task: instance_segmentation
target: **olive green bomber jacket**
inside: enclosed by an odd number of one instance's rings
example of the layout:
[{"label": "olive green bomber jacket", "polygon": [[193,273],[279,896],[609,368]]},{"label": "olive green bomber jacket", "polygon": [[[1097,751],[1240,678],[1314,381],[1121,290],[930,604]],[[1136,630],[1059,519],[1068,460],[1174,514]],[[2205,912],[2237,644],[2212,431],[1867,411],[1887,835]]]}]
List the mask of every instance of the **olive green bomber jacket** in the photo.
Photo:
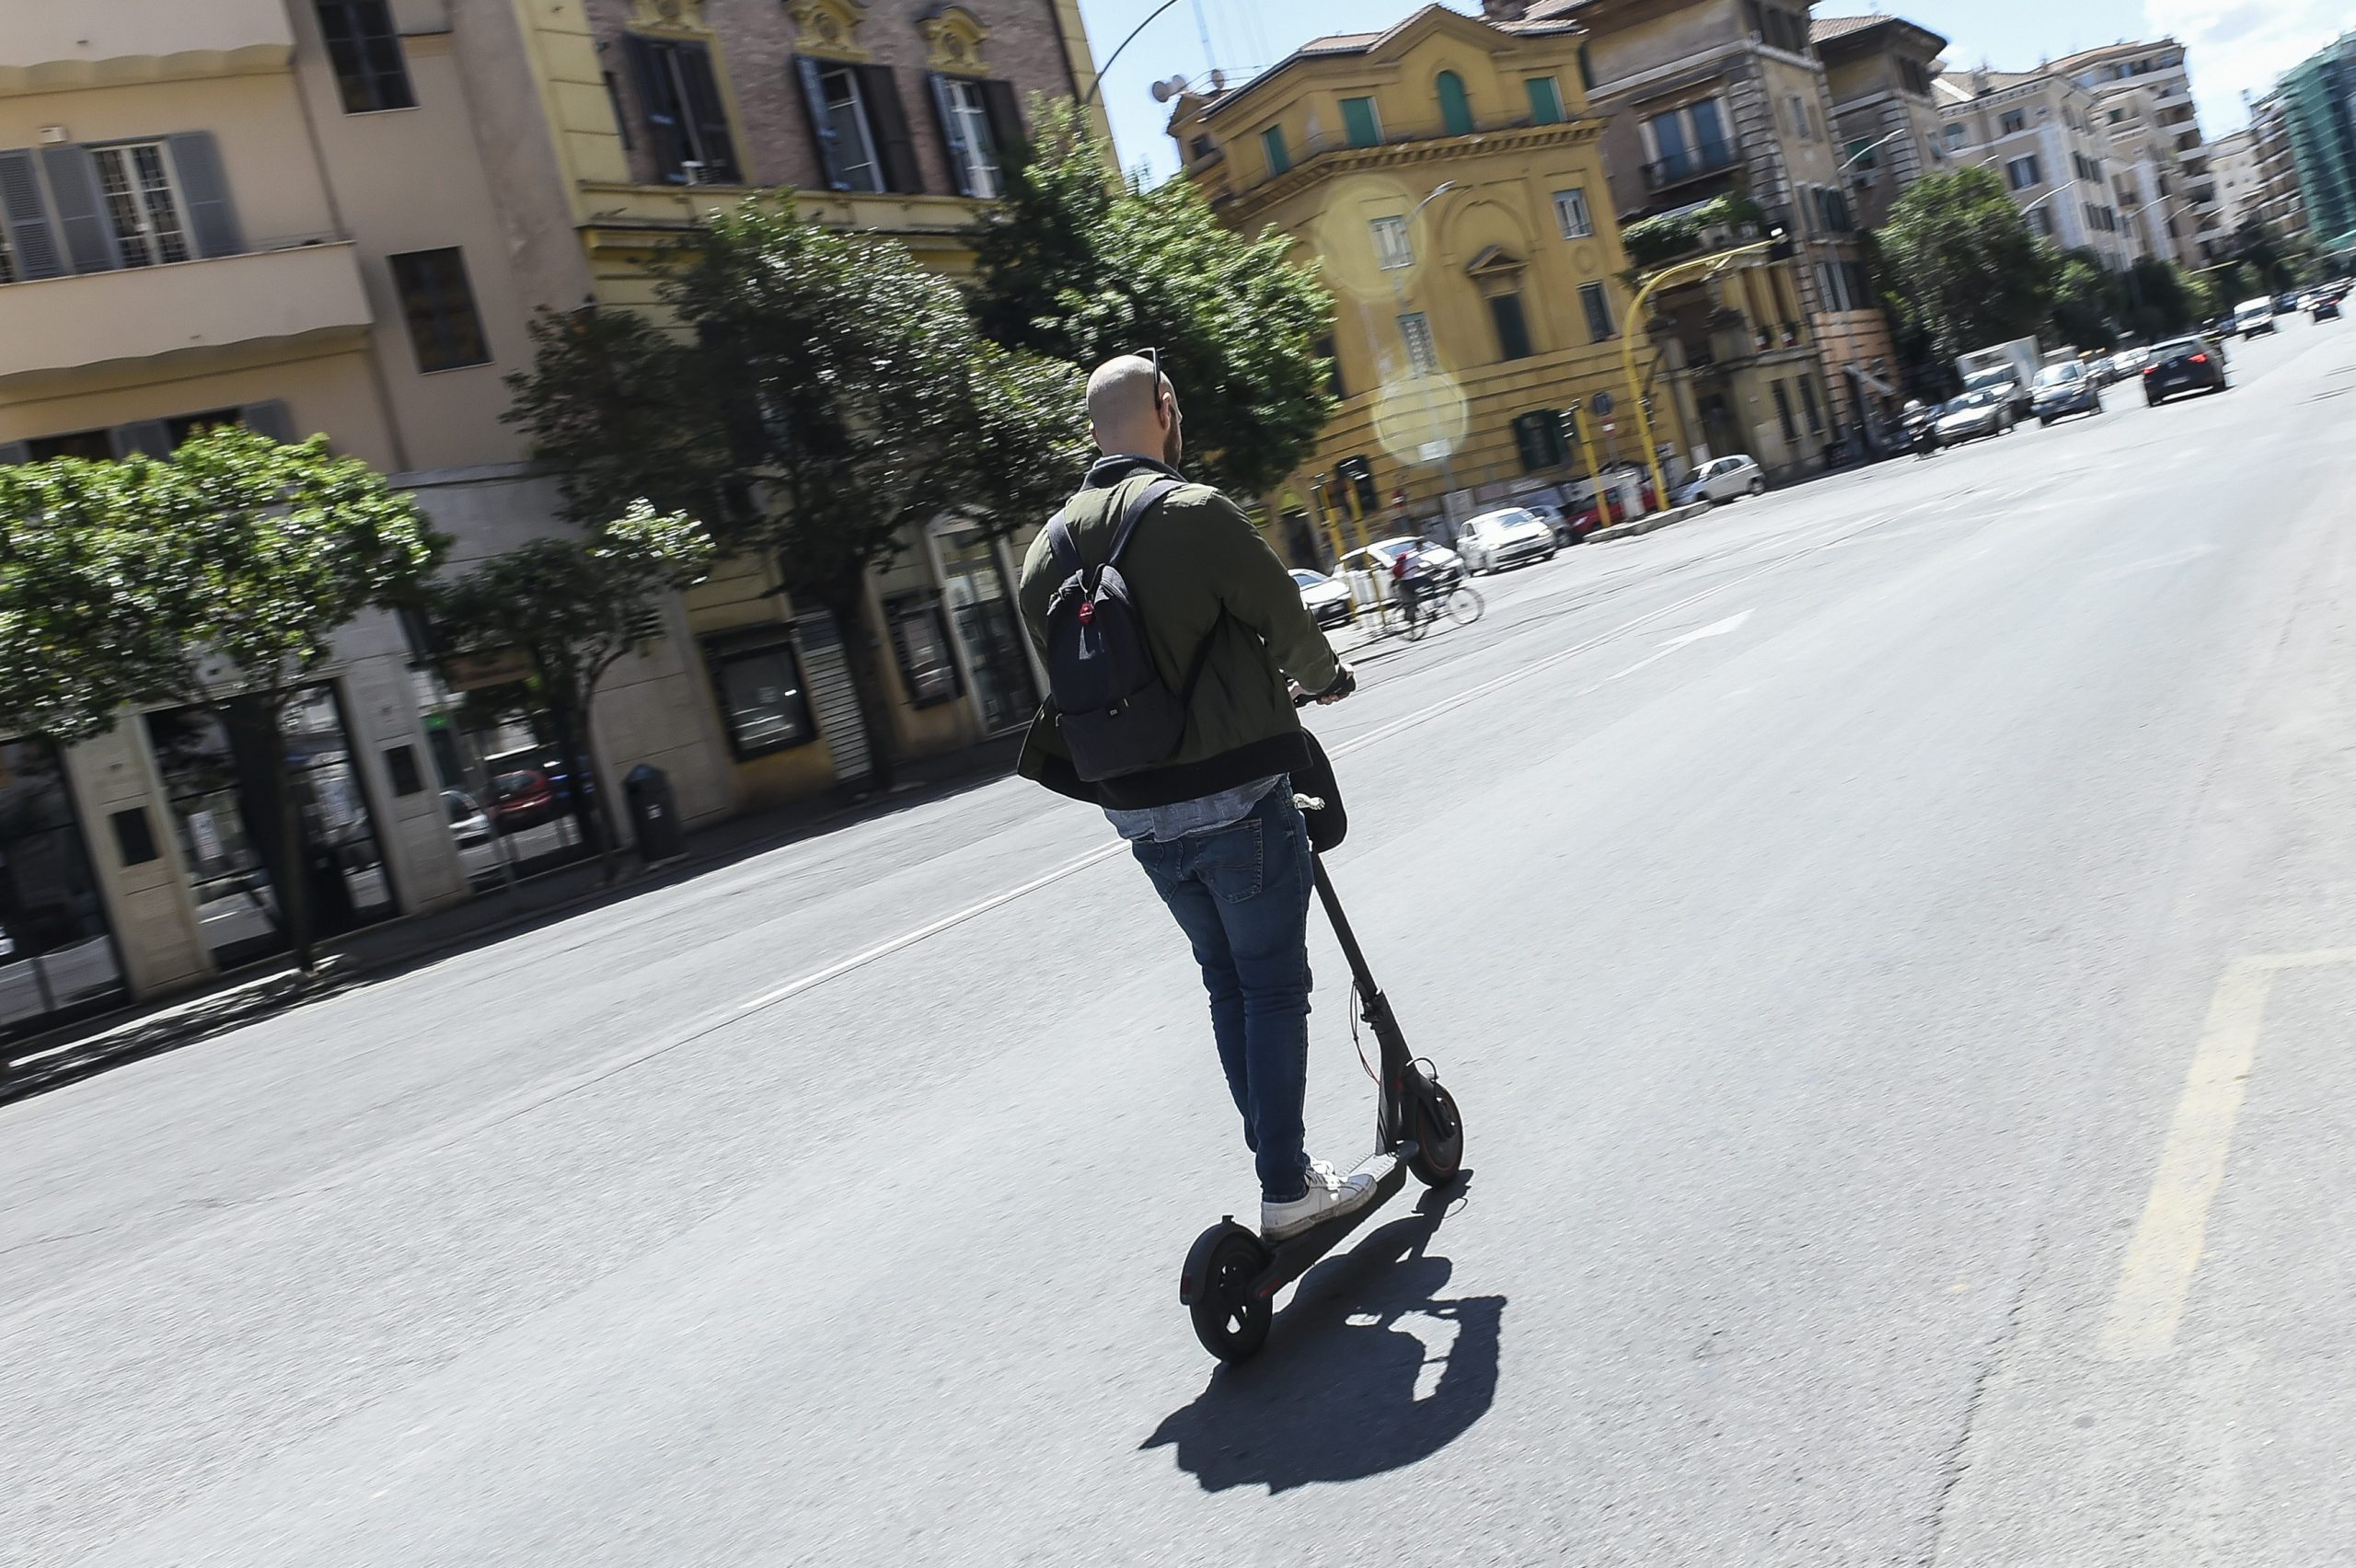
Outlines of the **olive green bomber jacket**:
[{"label": "olive green bomber jacket", "polygon": [[[1043,704],[1025,742],[1017,771],[1073,798],[1132,809],[1193,799],[1298,767],[1305,760],[1299,719],[1288,692],[1287,676],[1312,693],[1328,690],[1339,676],[1340,663],[1301,599],[1297,582],[1239,508],[1211,487],[1189,484],[1172,493],[1142,520],[1121,565],[1160,672],[1173,691],[1182,691],[1199,651],[1205,654],[1184,738],[1172,758],[1151,769],[1091,784],[1078,778],[1059,734],[1052,700]],[[1096,464],[1064,512],[1084,560],[1103,560],[1123,510],[1138,489],[1175,472],[1148,458],[1107,457]],[[1047,606],[1063,580],[1043,529],[1026,554],[1019,603],[1027,633],[1044,653]]]}]

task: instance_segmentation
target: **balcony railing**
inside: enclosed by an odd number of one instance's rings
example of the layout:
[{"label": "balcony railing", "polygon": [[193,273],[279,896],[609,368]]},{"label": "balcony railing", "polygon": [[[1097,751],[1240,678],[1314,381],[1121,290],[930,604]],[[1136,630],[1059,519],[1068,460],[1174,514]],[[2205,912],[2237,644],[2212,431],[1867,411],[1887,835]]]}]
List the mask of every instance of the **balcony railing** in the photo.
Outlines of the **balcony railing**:
[{"label": "balcony railing", "polygon": [[1729,142],[1706,143],[1643,166],[1646,190],[1656,193],[1733,168],[1739,161],[1739,150]]}]

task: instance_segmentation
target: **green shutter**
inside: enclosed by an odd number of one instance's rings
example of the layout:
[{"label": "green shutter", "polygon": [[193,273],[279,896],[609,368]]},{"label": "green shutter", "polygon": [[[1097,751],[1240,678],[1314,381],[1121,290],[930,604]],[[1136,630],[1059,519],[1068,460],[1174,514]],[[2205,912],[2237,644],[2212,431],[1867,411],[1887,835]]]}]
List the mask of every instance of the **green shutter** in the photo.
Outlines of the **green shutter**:
[{"label": "green shutter", "polygon": [[1553,76],[1526,79],[1526,86],[1533,121],[1537,124],[1553,124],[1561,122],[1565,118],[1558,86]]},{"label": "green shutter", "polygon": [[1270,174],[1274,176],[1288,172],[1291,166],[1291,161],[1283,131],[1281,126],[1271,126],[1260,133]]},{"label": "green shutter", "polygon": [[1475,127],[1463,81],[1455,72],[1441,72],[1437,80],[1436,88],[1446,133],[1452,135],[1471,134]]},{"label": "green shutter", "polygon": [[1341,99],[1341,107],[1348,144],[1357,147],[1370,147],[1380,144],[1380,138],[1374,100],[1370,98],[1360,97]]}]

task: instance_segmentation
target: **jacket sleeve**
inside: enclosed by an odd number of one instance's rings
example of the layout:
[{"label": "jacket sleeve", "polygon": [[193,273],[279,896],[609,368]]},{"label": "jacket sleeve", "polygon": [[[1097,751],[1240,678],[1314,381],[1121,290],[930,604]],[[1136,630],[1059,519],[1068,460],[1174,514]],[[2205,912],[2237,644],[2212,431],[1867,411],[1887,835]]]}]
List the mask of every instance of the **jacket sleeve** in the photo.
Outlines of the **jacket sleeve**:
[{"label": "jacket sleeve", "polygon": [[1261,638],[1283,672],[1308,692],[1322,693],[1332,686],[1339,674],[1340,663],[1303,601],[1298,583],[1242,511],[1224,496],[1213,493],[1204,504],[1212,511],[1199,535],[1209,559],[1207,562],[1225,609]]}]

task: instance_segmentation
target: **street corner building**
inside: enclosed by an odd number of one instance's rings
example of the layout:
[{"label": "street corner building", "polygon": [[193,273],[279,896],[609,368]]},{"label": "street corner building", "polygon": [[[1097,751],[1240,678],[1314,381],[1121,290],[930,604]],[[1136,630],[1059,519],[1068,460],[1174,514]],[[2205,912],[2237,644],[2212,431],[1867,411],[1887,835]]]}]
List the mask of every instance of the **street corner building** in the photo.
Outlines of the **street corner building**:
[{"label": "street corner building", "polygon": [[[959,236],[998,191],[1031,94],[1081,97],[1096,81],[1075,0],[976,0],[970,5],[794,0],[0,0],[0,464],[167,454],[195,431],[231,421],[287,441],[314,435],[389,475],[455,542],[451,571],[565,526],[555,485],[503,416],[536,310],[648,306],[646,259],[718,205],[789,186],[820,221],[886,234],[945,272],[971,264]],[[444,907],[584,853],[585,795],[513,661],[434,662],[422,628],[373,614],[340,634],[337,659],[289,710],[280,738],[303,829],[300,865],[282,871],[260,828],[276,762],[203,709],[126,713],[107,735],[64,750],[0,735],[0,1040],[136,997],[163,995],[283,950],[271,878],[305,876],[321,935]],[[847,666],[846,638],[879,646],[904,756],[965,745],[1028,721],[1041,680],[1011,610],[1010,545],[944,518],[871,581],[865,626],[845,627],[789,602],[774,560],[733,560],[664,608],[667,637],[617,667],[599,694],[594,763],[609,788],[641,763],[664,770],[688,826],[860,782],[872,767]]]}]

